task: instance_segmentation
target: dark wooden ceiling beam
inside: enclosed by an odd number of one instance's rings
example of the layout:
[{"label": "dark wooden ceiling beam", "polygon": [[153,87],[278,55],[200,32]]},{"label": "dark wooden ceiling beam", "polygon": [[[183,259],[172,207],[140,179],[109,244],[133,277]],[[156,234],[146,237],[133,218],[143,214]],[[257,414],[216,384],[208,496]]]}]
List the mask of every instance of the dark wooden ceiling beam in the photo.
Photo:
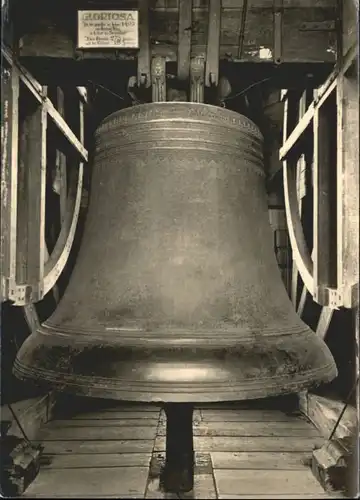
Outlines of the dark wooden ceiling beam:
[{"label": "dark wooden ceiling beam", "polygon": [[213,85],[217,86],[218,83],[219,73],[220,45],[221,19],[221,0],[209,0],[208,30],[207,48],[206,52],[205,75],[205,85],[209,87]]},{"label": "dark wooden ceiling beam", "polygon": [[186,80],[189,78],[191,49],[192,17],[192,10],[193,0],[179,0],[179,16],[178,39],[178,49],[177,62],[178,68],[177,75],[180,80]]}]

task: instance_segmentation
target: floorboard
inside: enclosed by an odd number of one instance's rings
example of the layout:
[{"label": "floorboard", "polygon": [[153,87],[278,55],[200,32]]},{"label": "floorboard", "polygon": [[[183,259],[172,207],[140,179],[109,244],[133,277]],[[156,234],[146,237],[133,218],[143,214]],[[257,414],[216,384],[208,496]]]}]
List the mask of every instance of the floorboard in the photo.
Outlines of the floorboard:
[{"label": "floorboard", "polygon": [[105,498],[190,498],[194,499],[209,498],[229,499],[246,498],[323,498],[327,497],[310,470],[311,453],[314,448],[322,446],[324,439],[310,422],[299,415],[283,411],[274,407],[266,408],[263,403],[257,403],[252,406],[248,404],[200,405],[194,412],[195,482],[193,491],[187,494],[170,494],[162,491],[160,478],[164,461],[166,418],[160,407],[135,405],[118,405],[102,408],[90,407],[75,414],[68,413],[43,426],[39,439],[44,447],[40,473],[23,496],[34,498],[56,497],[71,498],[90,498],[98,496]]},{"label": "floorboard", "polygon": [[27,494],[35,498],[38,493],[44,493],[44,488],[46,488],[50,496],[63,497],[80,497],[78,496],[101,498],[105,496],[118,494],[144,497],[148,475],[148,467],[129,467],[107,468],[87,467],[89,468],[75,469],[42,470],[37,479],[28,489]]},{"label": "floorboard", "polygon": [[295,495],[320,494],[323,490],[312,474],[310,470],[260,470],[226,470],[214,469],[215,480],[219,495],[236,494],[240,494],[265,495],[270,492],[274,495],[283,494],[287,495],[291,494]]}]

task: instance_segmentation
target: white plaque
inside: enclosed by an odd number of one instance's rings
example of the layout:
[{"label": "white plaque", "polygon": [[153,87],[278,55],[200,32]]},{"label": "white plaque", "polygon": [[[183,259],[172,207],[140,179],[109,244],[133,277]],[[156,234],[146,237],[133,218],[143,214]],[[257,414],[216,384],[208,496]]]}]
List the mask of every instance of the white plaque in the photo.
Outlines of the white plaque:
[{"label": "white plaque", "polygon": [[139,48],[138,21],[138,10],[87,10],[85,11],[78,11],[78,48],[84,48],[89,49],[94,48],[107,48],[112,49],[116,48],[121,49]]}]

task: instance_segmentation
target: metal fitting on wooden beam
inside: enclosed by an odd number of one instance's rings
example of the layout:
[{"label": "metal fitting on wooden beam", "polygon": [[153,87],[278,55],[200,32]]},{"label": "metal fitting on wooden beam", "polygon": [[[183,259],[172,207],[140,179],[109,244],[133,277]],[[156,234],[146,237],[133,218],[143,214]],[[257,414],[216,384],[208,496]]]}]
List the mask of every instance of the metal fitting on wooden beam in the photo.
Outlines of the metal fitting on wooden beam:
[{"label": "metal fitting on wooden beam", "polygon": [[157,102],[166,101],[166,62],[164,57],[158,56],[152,59],[151,70],[152,95],[152,102]]},{"label": "metal fitting on wooden beam", "polygon": [[195,57],[191,59],[190,66],[190,101],[193,102],[204,103],[204,94],[205,72],[205,61],[203,57]]}]

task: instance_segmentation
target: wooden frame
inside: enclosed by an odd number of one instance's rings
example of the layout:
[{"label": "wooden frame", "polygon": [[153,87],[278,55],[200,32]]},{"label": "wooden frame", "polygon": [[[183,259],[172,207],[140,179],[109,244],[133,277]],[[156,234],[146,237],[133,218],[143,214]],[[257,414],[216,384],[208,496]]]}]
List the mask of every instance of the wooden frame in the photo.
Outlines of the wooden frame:
[{"label": "wooden frame", "polygon": [[218,85],[219,75],[220,45],[221,17],[221,0],[210,0],[209,4],[208,23],[209,21],[208,30],[208,35],[205,68],[205,85],[209,87]]},{"label": "wooden frame", "polygon": [[[354,292],[358,285],[358,277],[354,276],[352,280],[344,281],[343,258],[343,234],[342,225],[345,217],[344,208],[344,198],[346,194],[340,181],[343,176],[344,165],[342,143],[344,134],[341,113],[343,104],[341,95],[344,76],[355,60],[358,46],[354,45],[349,50],[345,56],[343,62],[337,66],[322,87],[318,90],[317,95],[290,134],[287,136],[287,113],[289,93],[285,93],[285,108],[283,145],[280,151],[280,159],[283,163],[283,180],[287,221],[290,241],[297,270],[301,276],[305,289],[312,295],[314,300],[324,307],[319,324],[326,326],[331,318],[332,311],[340,307],[353,308],[356,304],[356,296]],[[334,96],[334,91],[336,95],[338,142],[338,151],[337,168],[338,172],[337,209],[337,224],[338,242],[336,259],[337,273],[336,283],[331,283],[329,276],[331,264],[329,254],[329,248],[333,243],[330,237],[330,220],[327,200],[329,184],[326,151],[323,145],[326,140],[326,130],[327,122],[322,115],[325,105],[329,103],[329,98]],[[302,228],[301,217],[299,211],[295,167],[301,155],[301,142],[305,133],[309,133],[310,126],[313,126],[314,154],[313,174],[314,184],[314,226],[313,238],[314,244],[312,256],[308,250]],[[303,310],[307,291],[303,291],[298,308]],[[292,297],[295,302],[297,297]]]},{"label": "wooden frame", "polygon": [[[2,189],[1,194],[3,211],[1,216],[3,232],[1,246],[2,275],[1,290],[2,300],[10,300],[16,305],[24,305],[41,300],[55,285],[67,261],[75,235],[81,200],[84,162],[88,160],[88,153],[84,145],[84,131],[83,108],[84,93],[79,91],[80,109],[80,138],[76,136],[55,106],[47,96],[46,88],[42,87],[13,57],[9,49],[2,46],[2,54],[10,76],[5,86],[5,103],[2,166]],[[61,231],[52,254],[48,257],[45,241],[45,194],[46,172],[46,133],[48,117],[50,117],[79,159],[79,166],[70,180],[65,209],[63,206],[63,217]],[[26,117],[27,139],[24,143],[27,181],[22,185],[18,149],[21,153],[21,143],[19,149],[19,105],[20,85],[34,97],[32,103],[34,111]],[[18,195],[19,187],[27,198],[28,210],[23,210]],[[18,234],[25,237],[18,238]]]}]

